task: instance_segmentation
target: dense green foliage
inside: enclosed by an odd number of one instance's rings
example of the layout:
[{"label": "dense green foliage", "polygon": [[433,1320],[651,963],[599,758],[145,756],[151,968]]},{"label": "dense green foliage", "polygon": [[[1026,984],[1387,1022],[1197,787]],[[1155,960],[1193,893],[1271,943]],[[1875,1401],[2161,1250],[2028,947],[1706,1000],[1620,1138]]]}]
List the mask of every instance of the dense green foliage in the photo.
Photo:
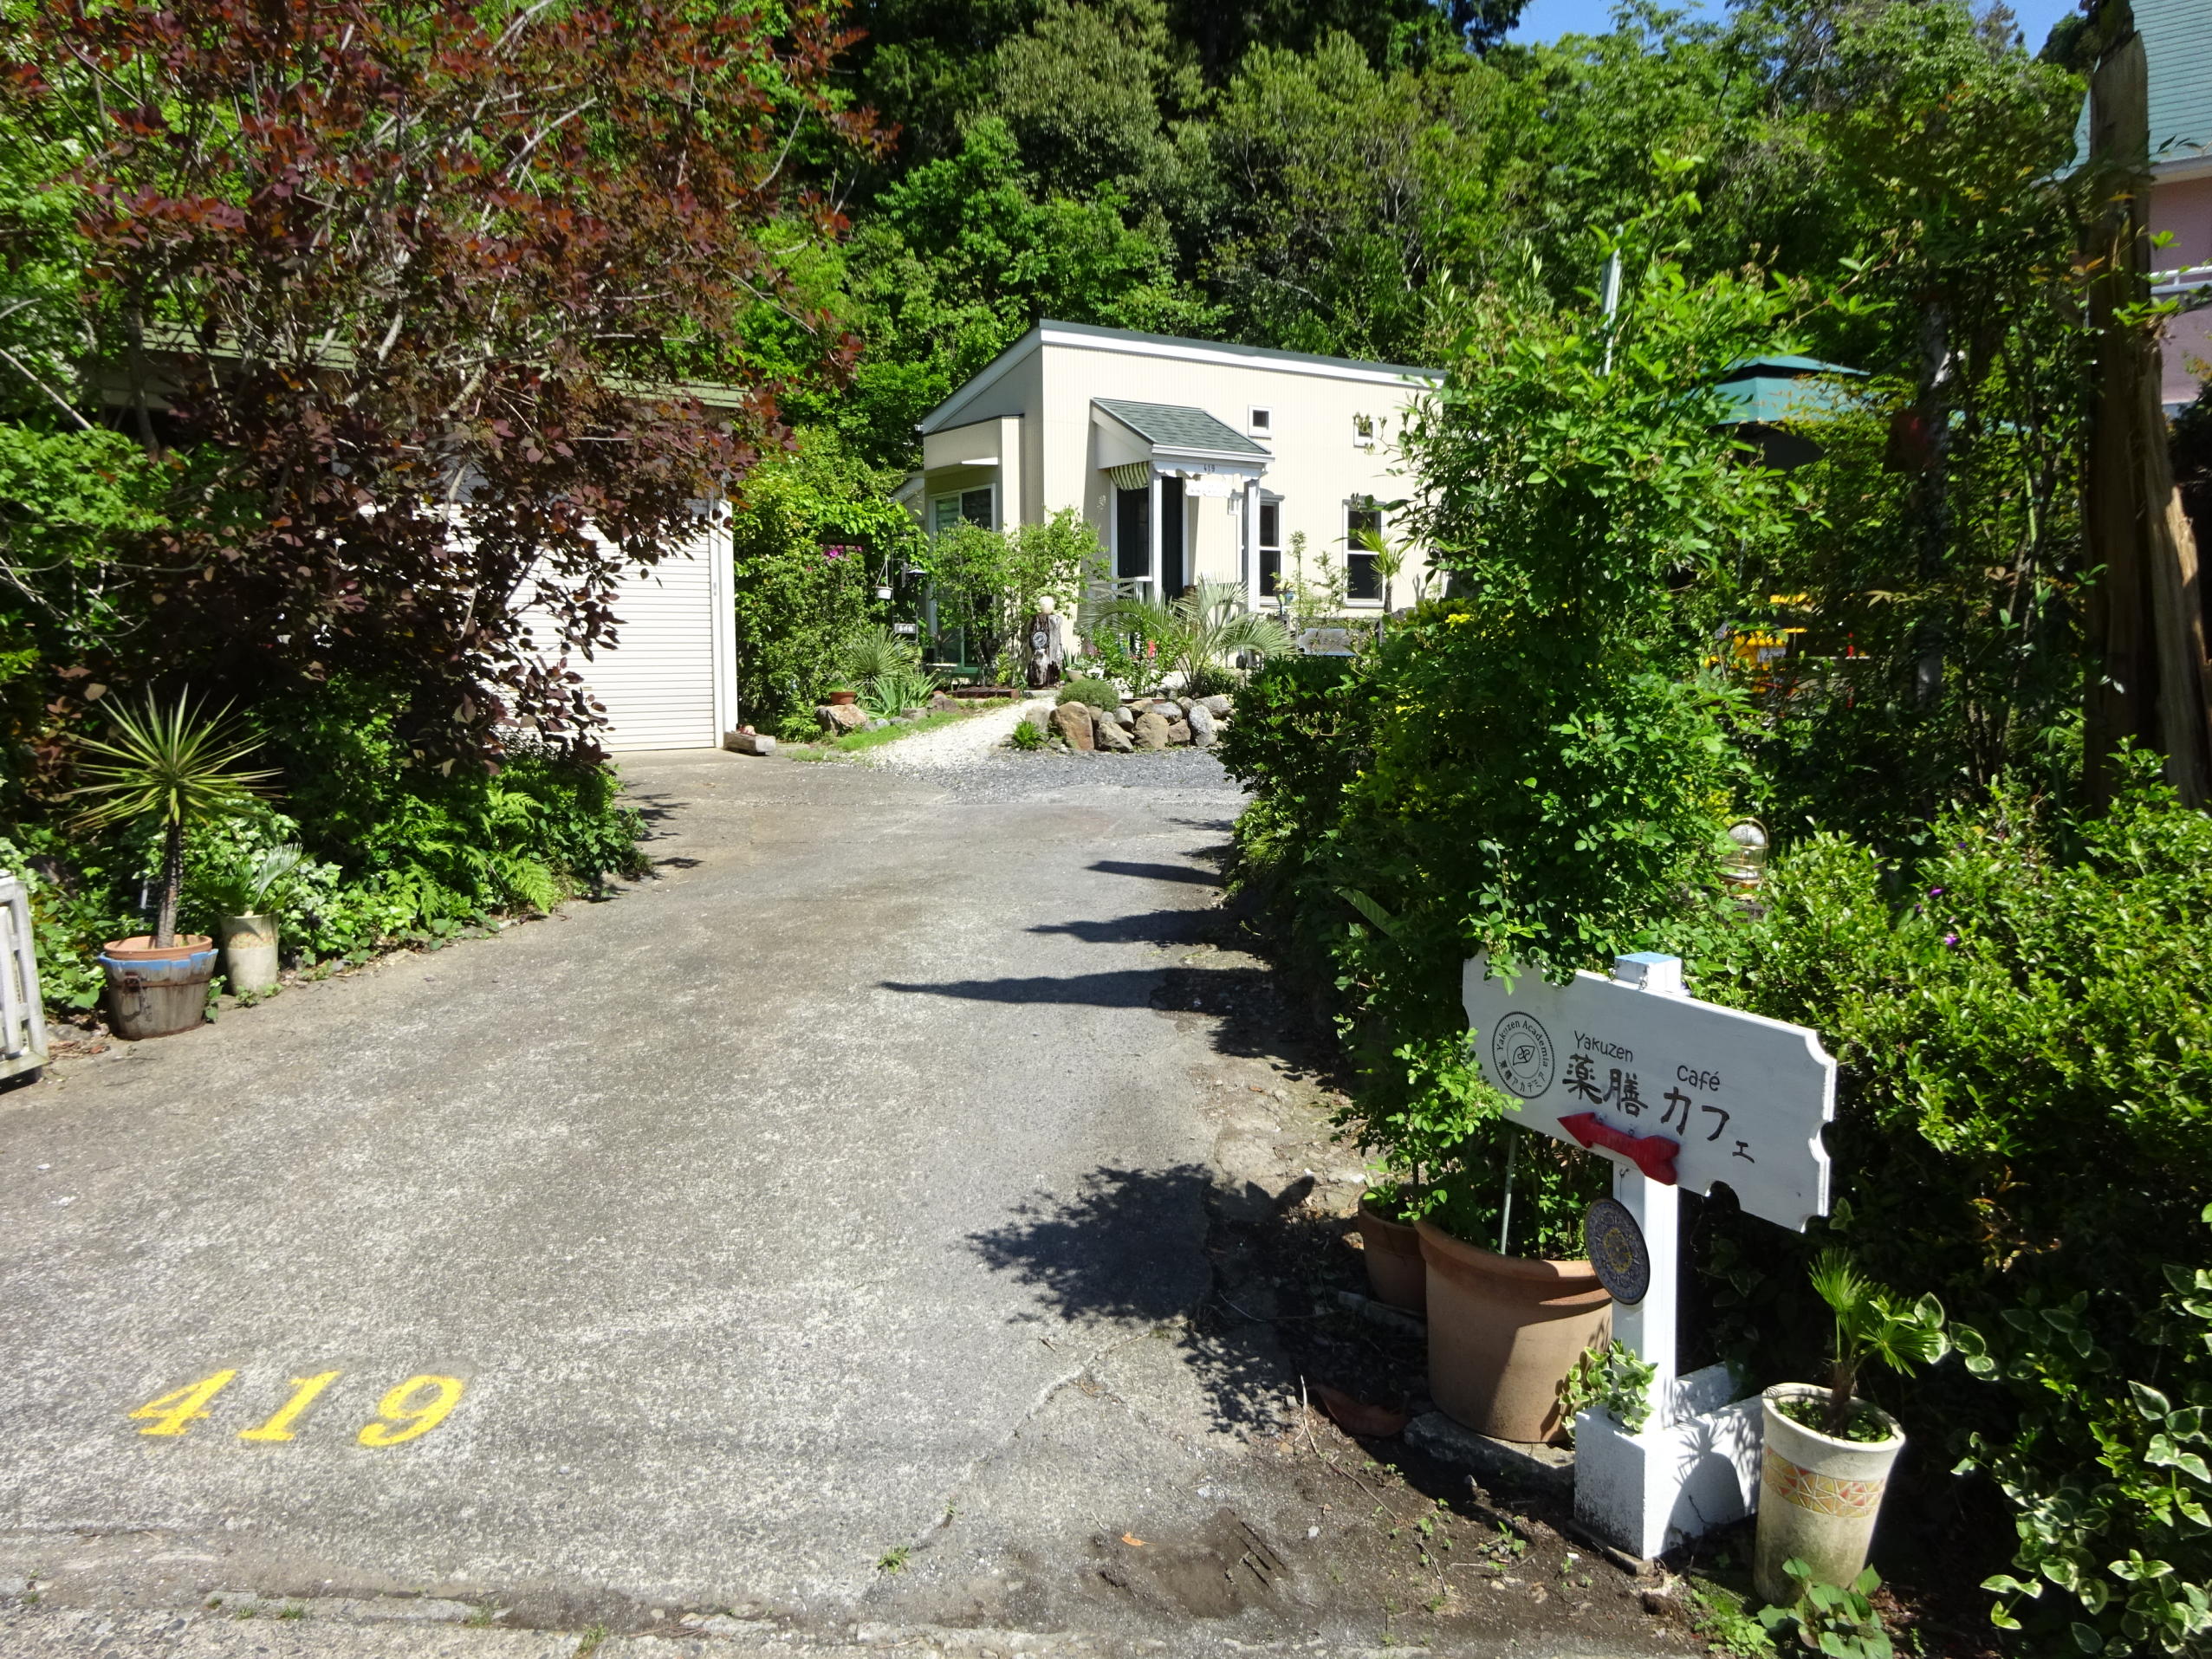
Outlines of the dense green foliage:
[{"label": "dense green foliage", "polygon": [[[885,498],[883,478],[827,433],[812,436],[794,452],[756,469],[732,518],[740,718],[764,731],[775,731],[812,707],[840,671],[837,654],[849,640],[889,620],[896,596],[915,591],[907,569],[921,554],[922,540],[911,515]],[[893,599],[876,597],[883,587],[892,589]]]},{"label": "dense green foliage", "polygon": [[[1699,993],[1817,1028],[1843,1066],[1838,1124],[1827,1133],[1839,1175],[1836,1213],[1804,1241],[1747,1220],[1716,1225],[1709,1246],[1729,1289],[1716,1314],[1724,1349],[1807,1372],[1817,1338],[1796,1288],[1804,1254],[1839,1241],[1874,1278],[1940,1295],[1975,1377],[1919,1393],[1876,1383],[1878,1398],[1997,1480],[2015,1507],[2021,1541],[2008,1613],[2055,1635],[2080,1620],[2113,1643],[2187,1647],[2212,1632],[2212,1481],[2196,1408],[2212,1407],[2212,1305],[2201,1269],[2212,1175],[2212,1021],[2197,990],[2212,928],[2212,820],[2180,807],[2141,764],[2135,785],[2104,818],[2062,816],[2009,786],[1936,822],[1926,853],[1901,867],[1840,833],[1818,834],[1780,860],[1765,887],[1766,916],[1729,930],[1702,959]],[[2138,1554],[2171,1572],[2130,1569]]]}]

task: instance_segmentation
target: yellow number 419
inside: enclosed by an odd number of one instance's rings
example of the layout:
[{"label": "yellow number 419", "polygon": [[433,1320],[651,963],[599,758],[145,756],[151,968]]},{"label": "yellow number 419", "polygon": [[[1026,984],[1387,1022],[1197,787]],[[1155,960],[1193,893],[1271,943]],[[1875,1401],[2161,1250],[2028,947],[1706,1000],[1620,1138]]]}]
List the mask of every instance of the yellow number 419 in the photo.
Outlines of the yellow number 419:
[{"label": "yellow number 419", "polygon": [[[379,1418],[360,1429],[356,1438],[360,1445],[379,1448],[399,1445],[422,1436],[442,1422],[459,1403],[466,1387],[461,1378],[418,1374],[389,1390],[379,1403]],[[141,1435],[172,1437],[184,1435],[192,1422],[209,1416],[211,1402],[238,1376],[237,1369],[227,1369],[154,1399],[126,1414],[133,1420],[150,1420]],[[282,1442],[295,1440],[295,1426],[319,1396],[342,1375],[336,1370],[292,1379],[294,1392],[275,1415],[257,1426],[243,1430],[237,1438],[250,1442]]]}]

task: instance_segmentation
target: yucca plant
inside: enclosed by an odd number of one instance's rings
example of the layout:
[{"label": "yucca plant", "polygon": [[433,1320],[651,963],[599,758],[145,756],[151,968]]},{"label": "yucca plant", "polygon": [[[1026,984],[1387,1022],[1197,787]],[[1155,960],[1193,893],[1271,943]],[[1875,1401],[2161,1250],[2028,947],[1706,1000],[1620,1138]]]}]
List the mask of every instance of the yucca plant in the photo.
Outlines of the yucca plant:
[{"label": "yucca plant", "polygon": [[1292,635],[1277,619],[1243,608],[1243,588],[1238,584],[1207,580],[1199,582],[1171,601],[1149,598],[1124,598],[1106,607],[1101,616],[1108,625],[1137,633],[1157,645],[1161,665],[1179,671],[1193,684],[1242,651],[1278,654],[1294,649]]},{"label": "yucca plant", "polygon": [[186,692],[180,692],[173,708],[162,709],[149,690],[142,711],[119,705],[111,709],[109,738],[80,740],[81,749],[98,758],[80,767],[85,782],[69,794],[94,800],[75,820],[79,829],[94,830],[148,819],[160,824],[164,837],[159,905],[153,943],[159,949],[176,943],[176,915],[182,879],[184,839],[188,831],[244,807],[277,773],[243,768],[238,763],[258,747],[258,740],[228,723],[229,706],[204,716]]}]

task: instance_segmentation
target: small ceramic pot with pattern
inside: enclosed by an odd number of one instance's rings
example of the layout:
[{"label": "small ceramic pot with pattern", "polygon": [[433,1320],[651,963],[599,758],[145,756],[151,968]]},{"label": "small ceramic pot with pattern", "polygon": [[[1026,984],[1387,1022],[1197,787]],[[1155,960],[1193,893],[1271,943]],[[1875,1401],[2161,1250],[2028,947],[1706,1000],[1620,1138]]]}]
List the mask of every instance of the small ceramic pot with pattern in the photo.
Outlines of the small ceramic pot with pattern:
[{"label": "small ceramic pot with pattern", "polygon": [[1903,1429],[1891,1416],[1862,1400],[1858,1408],[1888,1431],[1886,1438],[1874,1441],[1845,1440],[1808,1428],[1778,1410],[1778,1401],[1825,1402],[1829,1390],[1813,1384],[1783,1383],[1763,1391],[1764,1441],[1754,1578],[1757,1593],[1768,1603],[1789,1605],[1796,1596],[1784,1564],[1795,1558],[1806,1561],[1816,1582],[1848,1587],[1865,1566],[1891,1468],[1906,1442]]}]

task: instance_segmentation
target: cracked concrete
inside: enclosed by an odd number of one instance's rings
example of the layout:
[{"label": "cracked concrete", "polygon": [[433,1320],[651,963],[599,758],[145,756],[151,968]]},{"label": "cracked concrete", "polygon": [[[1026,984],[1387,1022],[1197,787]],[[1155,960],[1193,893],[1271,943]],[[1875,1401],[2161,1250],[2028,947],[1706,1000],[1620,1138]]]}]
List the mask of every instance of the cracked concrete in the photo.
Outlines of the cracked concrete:
[{"label": "cracked concrete", "polygon": [[[1236,794],[1207,756],[1090,769],[1000,764],[989,778],[704,755],[634,759],[626,769],[656,822],[658,878],[542,923],[285,995],[186,1037],[128,1049],[0,1097],[0,1312],[14,1341],[0,1380],[0,1655],[547,1654],[962,1653],[1407,1649],[1388,1608],[1337,1569],[1377,1524],[1289,1456],[1296,1382],[1263,1322],[1226,1331],[1211,1312],[1209,1235],[1226,1212],[1269,1213],[1291,1118],[1281,1055],[1225,1043],[1210,1001],[1240,981],[1200,939]],[[1602,1643],[1509,1619],[1462,1629],[1455,1651],[1671,1653],[1675,1641],[1616,1627]],[[228,1371],[178,1435],[145,1436],[133,1408]],[[460,1403],[419,1437],[382,1447],[360,1436],[447,1393]],[[1342,1154],[1308,1139],[1295,1150],[1340,1198],[1359,1183]],[[289,1425],[272,1416],[330,1372]]]}]

